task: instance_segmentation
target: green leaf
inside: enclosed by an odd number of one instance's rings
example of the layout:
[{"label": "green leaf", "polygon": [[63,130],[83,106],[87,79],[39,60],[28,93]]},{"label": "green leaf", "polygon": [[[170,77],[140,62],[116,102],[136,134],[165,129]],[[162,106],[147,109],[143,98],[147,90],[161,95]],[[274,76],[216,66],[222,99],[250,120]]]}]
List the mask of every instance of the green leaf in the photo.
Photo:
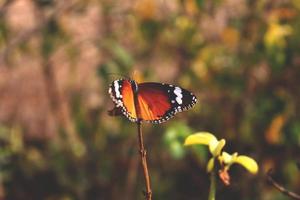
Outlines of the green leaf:
[{"label": "green leaf", "polygon": [[216,142],[216,144],[214,141],[210,142],[209,147],[210,151],[214,157],[215,157],[221,154],[221,152],[226,143],[227,142],[223,139],[220,139],[222,140]]},{"label": "green leaf", "polygon": [[164,143],[168,149],[168,150],[170,154],[174,159],[178,159],[182,158],[185,154],[186,149],[182,146],[182,144],[185,138],[192,130],[184,123],[176,122],[178,123],[173,123],[166,131],[163,138],[164,139]]},{"label": "green leaf", "polygon": [[222,151],[222,154],[219,158],[219,160],[225,164],[226,165],[230,165],[236,160],[238,153],[233,153],[232,155],[224,151],[223,153]]},{"label": "green leaf", "polygon": [[184,145],[192,145],[196,144],[209,145],[210,143],[214,143],[218,142],[217,138],[212,134],[208,132],[200,132],[193,134],[187,137],[184,143]]},{"label": "green leaf", "polygon": [[239,164],[246,168],[250,173],[255,174],[257,173],[259,168],[257,162],[255,160],[250,157],[241,155],[236,158],[234,162]]},{"label": "green leaf", "polygon": [[196,4],[199,10],[200,9],[202,8],[204,4],[204,0],[195,0]]},{"label": "green leaf", "polygon": [[187,137],[185,141],[184,145],[192,145],[197,144],[208,145],[211,153],[214,157],[219,156],[226,142],[223,138],[219,142],[217,139],[214,135],[208,132],[199,132],[197,133],[196,133]]},{"label": "green leaf", "polygon": [[170,153],[174,159],[179,159],[183,158],[184,154],[185,156],[185,151],[183,147],[179,141],[173,141],[170,145]]},{"label": "green leaf", "polygon": [[214,166],[214,162],[215,158],[210,158],[209,162],[208,160],[207,168],[207,172],[211,172],[213,170]]}]

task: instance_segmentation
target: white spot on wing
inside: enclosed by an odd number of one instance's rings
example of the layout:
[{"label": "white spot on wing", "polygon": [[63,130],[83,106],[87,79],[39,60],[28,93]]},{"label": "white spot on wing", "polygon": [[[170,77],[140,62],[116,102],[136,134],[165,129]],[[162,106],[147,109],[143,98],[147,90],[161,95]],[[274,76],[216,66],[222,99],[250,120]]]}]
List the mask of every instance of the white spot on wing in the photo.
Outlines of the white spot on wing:
[{"label": "white spot on wing", "polygon": [[183,97],[181,88],[179,87],[175,87],[174,93],[177,97],[176,96],[176,100],[179,105],[182,104],[182,97]]},{"label": "white spot on wing", "polygon": [[117,98],[121,98],[122,97],[119,90],[119,84],[117,80],[115,81],[114,82],[115,93]]}]

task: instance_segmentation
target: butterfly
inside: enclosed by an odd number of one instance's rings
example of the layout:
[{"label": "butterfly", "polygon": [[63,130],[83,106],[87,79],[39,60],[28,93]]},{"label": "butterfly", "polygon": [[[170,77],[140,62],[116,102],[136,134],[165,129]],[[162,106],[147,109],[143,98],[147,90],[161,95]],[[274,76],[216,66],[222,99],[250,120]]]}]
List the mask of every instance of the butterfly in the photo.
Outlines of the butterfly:
[{"label": "butterfly", "polygon": [[170,119],[177,113],[192,108],[196,104],[197,100],[196,96],[187,90],[182,88],[181,87],[163,83],[152,82],[148,82],[138,83],[131,79],[126,78],[113,81],[109,87],[109,93],[116,107],[115,107],[114,111],[123,113],[129,120],[133,122],[144,121],[158,124]]}]

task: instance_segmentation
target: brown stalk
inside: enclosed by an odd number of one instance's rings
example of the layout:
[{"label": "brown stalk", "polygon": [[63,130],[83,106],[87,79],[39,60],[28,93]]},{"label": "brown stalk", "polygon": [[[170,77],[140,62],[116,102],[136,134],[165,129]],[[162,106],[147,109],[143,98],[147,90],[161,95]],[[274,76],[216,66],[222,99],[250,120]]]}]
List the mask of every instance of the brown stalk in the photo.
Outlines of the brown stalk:
[{"label": "brown stalk", "polygon": [[138,94],[137,87],[134,91],[134,102],[136,114],[138,119],[136,123],[137,123],[138,138],[139,144],[139,150],[141,158],[141,162],[143,169],[144,178],[145,182],[146,190],[144,193],[145,199],[148,200],[152,200],[152,193],[150,183],[150,178],[147,165],[147,154],[144,145],[143,141],[143,137],[141,125],[141,111],[140,106],[138,100]]},{"label": "brown stalk", "polygon": [[141,163],[143,168],[143,172],[145,181],[146,191],[144,193],[146,200],[152,200],[152,194],[150,182],[150,178],[147,165],[147,160],[146,153],[147,155],[144,145],[143,140],[143,136],[141,126],[141,124],[140,119],[137,123],[138,132],[139,150],[141,157]]},{"label": "brown stalk", "polygon": [[290,191],[275,181],[272,176],[272,169],[270,169],[267,174],[267,178],[268,182],[272,184],[275,188],[283,194],[291,198],[298,200],[300,200],[300,195]]}]

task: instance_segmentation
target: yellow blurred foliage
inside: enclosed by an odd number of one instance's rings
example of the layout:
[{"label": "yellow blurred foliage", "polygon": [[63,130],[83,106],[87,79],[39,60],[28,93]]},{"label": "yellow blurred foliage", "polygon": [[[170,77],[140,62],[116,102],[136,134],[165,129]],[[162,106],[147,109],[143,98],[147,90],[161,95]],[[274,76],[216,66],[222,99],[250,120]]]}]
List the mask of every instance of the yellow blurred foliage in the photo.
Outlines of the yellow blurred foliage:
[{"label": "yellow blurred foliage", "polygon": [[194,15],[198,12],[198,8],[196,4],[196,1],[194,0],[185,0],[185,10],[186,10],[188,14],[193,15]]},{"label": "yellow blurred foliage", "polygon": [[292,27],[289,25],[282,25],[277,22],[277,20],[271,20],[270,24],[269,24],[267,32],[265,33],[264,40],[266,46],[269,47],[276,46],[284,48],[286,45],[285,37],[291,35],[293,31]]},{"label": "yellow blurred foliage", "polygon": [[140,70],[135,69],[132,74],[133,79],[137,82],[139,83],[144,82],[143,74],[142,74]]},{"label": "yellow blurred foliage", "polygon": [[225,28],[221,35],[223,41],[225,45],[232,49],[235,49],[237,46],[239,42],[240,38],[240,34],[236,29],[231,27],[226,27],[228,28]]},{"label": "yellow blurred foliage", "polygon": [[193,22],[187,17],[183,16],[179,16],[176,20],[175,23],[176,27],[181,30],[185,30],[191,28],[193,26]]},{"label": "yellow blurred foliage", "polygon": [[300,10],[300,1],[298,0],[292,0],[293,6],[299,10]]},{"label": "yellow blurred foliage", "polygon": [[148,20],[155,19],[157,14],[157,6],[156,1],[152,0],[137,0],[135,6],[135,11],[138,16],[142,19],[144,20]]},{"label": "yellow blurred foliage", "polygon": [[34,147],[30,148],[26,151],[26,156],[28,161],[36,166],[36,167],[41,168],[45,167],[46,164],[42,154],[41,153],[37,148],[32,148]]},{"label": "yellow blurred foliage", "polygon": [[206,63],[202,58],[201,55],[199,55],[192,64],[192,69],[197,77],[198,77],[202,80],[206,81],[209,80],[209,76],[207,75],[209,75]]},{"label": "yellow blurred foliage", "polygon": [[265,133],[265,137],[267,142],[271,144],[277,144],[282,142],[281,138],[282,132],[283,131],[281,131],[285,123],[286,119],[287,118],[283,115],[277,115],[277,116],[273,118],[272,122],[271,122],[269,127]]},{"label": "yellow blurred foliage", "polygon": [[21,152],[22,151],[24,147],[23,138],[23,134],[21,128],[17,126],[18,127],[14,127],[11,129],[10,136],[10,145],[11,151],[17,153],[17,152]]}]

